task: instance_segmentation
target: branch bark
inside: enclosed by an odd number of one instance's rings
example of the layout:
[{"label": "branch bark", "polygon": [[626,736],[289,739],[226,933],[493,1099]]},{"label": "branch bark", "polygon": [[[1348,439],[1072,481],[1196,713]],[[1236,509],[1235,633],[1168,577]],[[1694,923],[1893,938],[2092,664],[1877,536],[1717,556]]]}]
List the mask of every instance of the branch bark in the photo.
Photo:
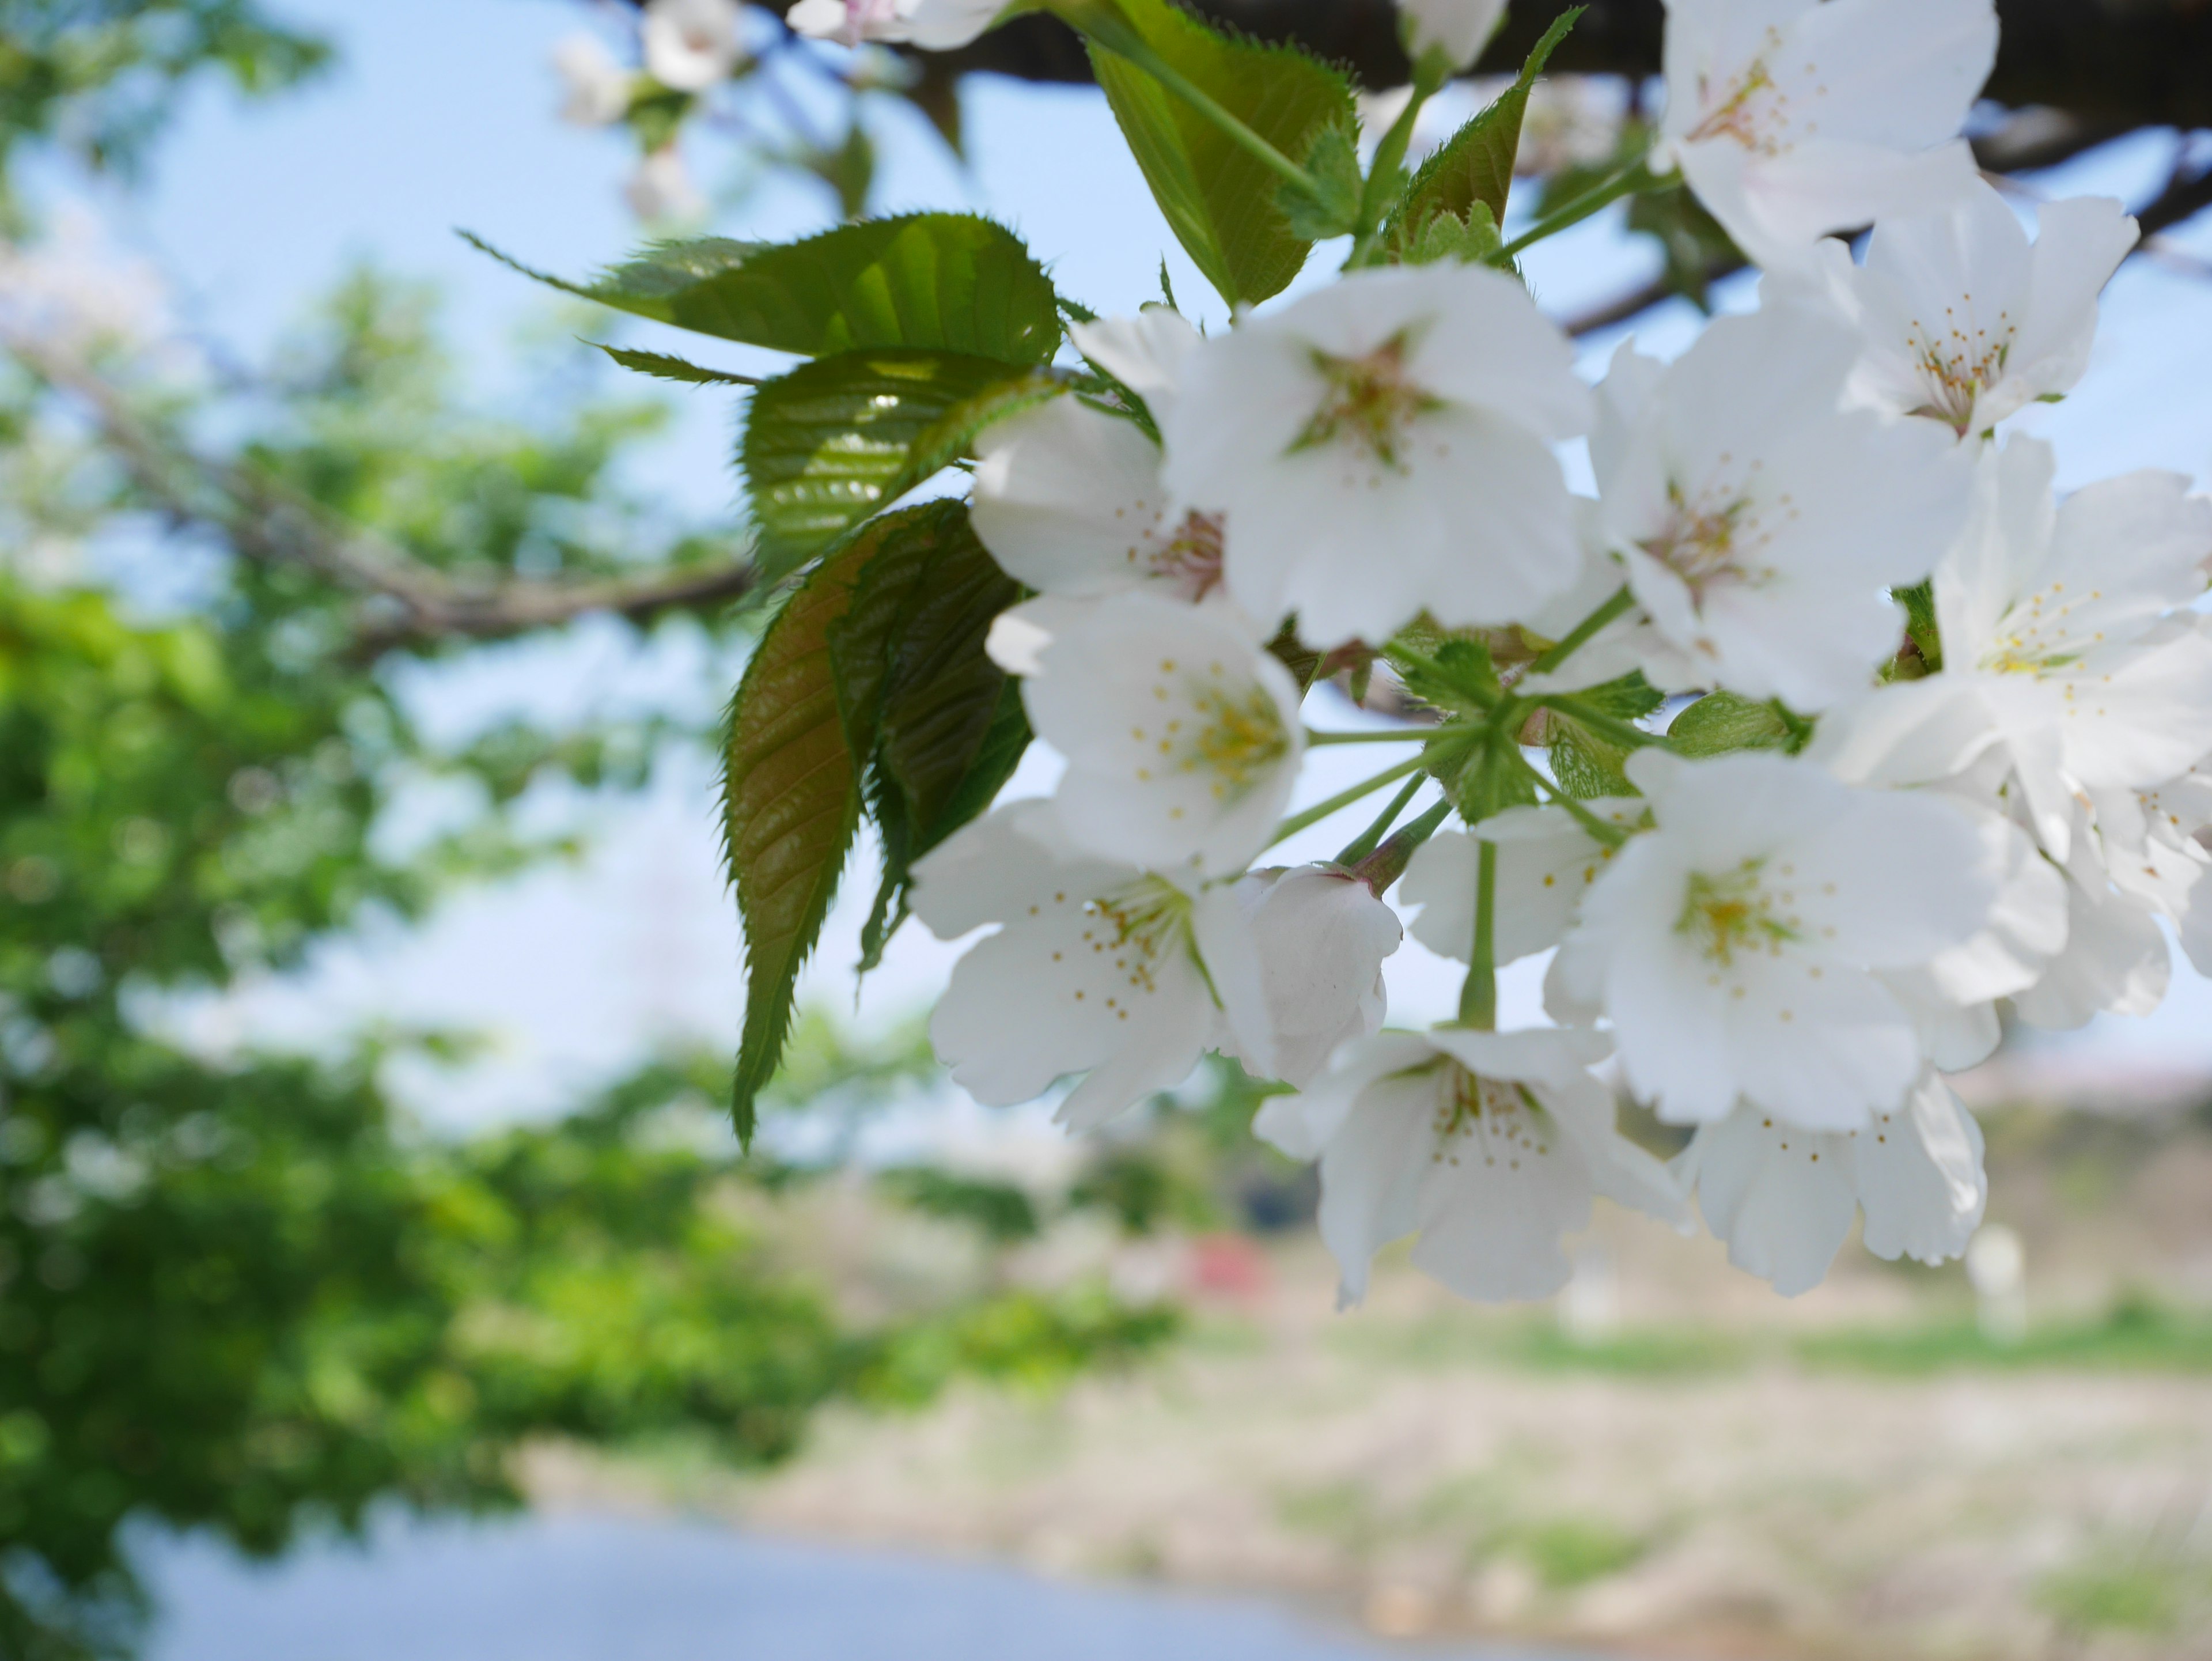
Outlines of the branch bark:
[{"label": "branch bark", "polygon": [[[2143,126],[2212,127],[2212,7],[2197,0],[1996,0],[2003,33],[1986,95],[2014,109],[2043,106],[2122,131]],[[1397,41],[1395,12],[1389,0],[1191,0],[1196,10],[1259,38],[1297,42],[1351,69],[1364,86],[1379,88],[1403,83],[1410,71]],[[1585,15],[1552,61],[1556,72],[1649,76],[1661,72],[1662,0],[1589,0]],[[982,70],[1034,81],[1079,82],[1091,79],[1088,60],[1078,39],[1056,20],[1030,13],[937,60],[956,71]],[[1510,74],[1570,0],[1515,0],[1504,28],[1476,68],[1479,74]]]},{"label": "branch bark", "polygon": [[161,434],[137,414],[118,388],[81,359],[49,343],[11,334],[0,344],[37,378],[81,404],[139,490],[166,514],[217,531],[240,556],[264,564],[301,569],[365,599],[356,630],[361,650],[372,654],[410,640],[510,636],[602,611],[641,621],[660,612],[728,602],[750,591],[758,577],[749,563],[667,568],[634,576],[568,582],[514,578],[484,584],[459,581],[379,536],[350,525],[279,482],[245,466],[194,453]]}]

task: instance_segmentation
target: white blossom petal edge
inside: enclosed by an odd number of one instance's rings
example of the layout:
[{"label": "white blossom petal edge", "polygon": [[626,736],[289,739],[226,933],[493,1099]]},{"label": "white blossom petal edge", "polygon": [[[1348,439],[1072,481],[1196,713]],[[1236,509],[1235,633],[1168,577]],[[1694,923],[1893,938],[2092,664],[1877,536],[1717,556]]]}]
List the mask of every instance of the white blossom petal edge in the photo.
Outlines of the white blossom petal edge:
[{"label": "white blossom petal edge", "polygon": [[1550,1029],[1499,1033],[1440,1027],[1423,1035],[1387,1032],[1345,1047],[1332,1070],[1299,1095],[1271,1099],[1255,1120],[1255,1133],[1293,1158],[1319,1158],[1322,1190],[1319,1227],[1341,1271],[1340,1306],[1364,1299],[1373,1253],[1395,1238],[1417,1232],[1412,1262],[1461,1295],[1485,1300],[1542,1298],[1559,1289],[1571,1272],[1560,1238],[1588,1226],[1595,1194],[1674,1221],[1684,1210],[1681,1192],[1660,1162],[1617,1134],[1611,1095],[1586,1069],[1603,1054],[1603,1040],[1590,1032]]},{"label": "white blossom petal edge", "polygon": [[1796,1296],[1820,1283],[1847,1234],[1855,1213],[1864,1212],[1863,1242],[1869,1251],[1888,1261],[1906,1256],[1930,1265],[1959,1256],[1981,1220],[1986,1199],[1983,1135],[1972,1116],[1939,1076],[1929,1074],[1894,1111],[1876,1112],[1860,1130],[1843,1134],[1809,1132],[1747,1105],[1700,1129],[1674,1165],[1676,1177],[1696,1189],[1699,1206],[1713,1234],[1727,1242],[1731,1263],[1771,1281],[1784,1296]]}]

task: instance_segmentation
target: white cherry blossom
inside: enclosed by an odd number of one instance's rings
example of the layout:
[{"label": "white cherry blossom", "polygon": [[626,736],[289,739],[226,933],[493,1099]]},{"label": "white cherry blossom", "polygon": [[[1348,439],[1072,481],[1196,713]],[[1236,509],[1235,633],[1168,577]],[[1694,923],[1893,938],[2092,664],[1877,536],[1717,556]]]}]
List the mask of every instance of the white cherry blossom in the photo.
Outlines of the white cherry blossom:
[{"label": "white cherry blossom", "polygon": [[1603,1053],[1603,1041],[1592,1033],[1550,1029],[1500,1033],[1441,1026],[1424,1035],[1388,1031],[1346,1046],[1330,1071],[1297,1095],[1271,1099],[1255,1119],[1255,1132],[1291,1157],[1321,1161],[1320,1231],[1341,1269],[1340,1305],[1357,1305],[1365,1296],[1372,1255],[1398,1237],[1417,1232],[1411,1261],[1461,1295],[1487,1300],[1542,1298],[1558,1290],[1571,1273],[1560,1238],[1587,1227],[1596,1194],[1673,1221],[1684,1210],[1680,1192],[1659,1161],[1617,1133],[1611,1095],[1587,1070]]},{"label": "white cherry blossom", "polygon": [[2212,503],[2190,496],[2180,475],[2144,471],[2087,486],[2057,504],[2051,491],[2056,461],[2047,444],[2017,435],[1978,458],[1977,507],[1971,527],[1936,569],[1933,588],[1942,649],[1942,672],[1885,687],[1833,733],[1817,736],[1814,753],[1848,775],[1889,784],[1929,782],[1994,757],[1996,781],[2014,795],[2041,846],[2061,863],[2069,860],[2080,795],[2149,788],[2180,775],[2212,746],[2212,638],[2197,616],[2180,610],[2206,588],[2200,563],[2212,546]]},{"label": "white cherry blossom", "polygon": [[1377,1031],[1387,1011],[1382,962],[1399,948],[1403,932],[1396,915],[1363,880],[1334,864],[1253,871],[1230,887],[1243,929],[1217,929],[1209,941],[1208,969],[1224,1011],[1231,1050],[1252,1074],[1304,1086],[1342,1043]]},{"label": "white cherry blossom", "polygon": [[1310,645],[1381,641],[1425,610],[1449,626],[1512,623],[1574,584],[1579,563],[1568,494],[1551,445],[1583,430],[1589,394],[1572,373],[1570,345],[1511,277],[1478,266],[1450,264],[1362,271],[1204,343],[1190,357],[1162,427],[1167,457],[1164,478],[1178,504],[1224,515],[1224,575],[1230,593],[1255,618],[1274,619],[1293,611]]},{"label": "white cherry blossom", "polygon": [[1507,0],[1398,0],[1400,33],[1408,58],[1417,63],[1428,51],[1438,51],[1455,70],[1463,70],[1474,62],[1504,17]]},{"label": "white cherry blossom", "polygon": [[1057,794],[1067,833],[1079,847],[1161,871],[1213,876],[1237,873],[1268,843],[1298,771],[1304,751],[1299,689],[1279,661],[1254,644],[1245,627],[1224,608],[1193,606],[1150,593],[1131,591],[1064,610],[1022,686],[1030,719],[1037,734],[1067,759]]},{"label": "white cherry blossom", "polygon": [[[1497,846],[1492,924],[1494,959],[1500,967],[1558,945],[1571,922],[1578,901],[1614,858],[1615,850],[1594,838],[1565,807],[1547,806],[1509,808],[1480,821],[1469,831],[1440,830],[1416,850],[1398,888],[1401,901],[1422,907],[1409,926],[1416,940],[1437,954],[1466,963],[1471,958],[1480,849],[1485,842]],[[1642,819],[1645,806],[1640,799],[1599,799],[1582,804],[1595,818],[1628,829]]]},{"label": "white cherry blossom", "polygon": [[2171,979],[2171,954],[2151,900],[2115,885],[2106,867],[2106,855],[2083,809],[2077,805],[2063,868],[2067,910],[2066,941],[2033,985],[2012,995],[2013,1010],[2027,1025],[2055,1031],[2078,1027],[2100,1012],[2137,1016],[2150,1014],[2162,1001]]},{"label": "white cherry blossom", "polygon": [[1079,352],[1142,399],[1155,421],[1165,421],[1188,361],[1203,338],[1178,312],[1164,305],[1149,305],[1130,317],[1106,318],[1072,325],[1068,334]]},{"label": "white cherry blossom", "polygon": [[1883,220],[1875,225],[1862,267],[1838,240],[1820,243],[1821,294],[1859,330],[1864,348],[1850,383],[1855,399],[1893,414],[1931,417],[1963,435],[1983,433],[2031,403],[2065,394],[2086,371],[2097,325],[2099,293],[2138,239],[2136,222],[2115,199],[2087,197],[2045,204],[2038,210],[2039,234],[2033,245],[2010,207],[1993,187],[1978,182],[1960,202],[1937,212]]},{"label": "white cherry blossom", "polygon": [[1970,818],[1928,794],[1854,788],[1803,761],[1744,752],[1692,763],[1647,749],[1629,758],[1628,775],[1648,798],[1656,828],[1631,838],[1585,895],[1553,970],[1562,994],[1610,1019],[1629,1086],[1672,1123],[1719,1119],[1741,1100],[1807,1129],[1848,1130],[1897,1105],[1926,1060],[1914,1019],[1878,972],[1913,969],[1972,940],[1987,926],[2002,881]]},{"label": "white cherry blossom", "polygon": [[1991,0],[1668,0],[1663,58],[1668,100],[1652,166],[1678,166],[1699,200],[1749,256],[1768,268],[1804,265],[1817,237],[1899,215],[1929,210],[1966,194],[1977,173],[1960,128],[1994,60],[1998,27]]},{"label": "white cherry blossom", "polygon": [[641,22],[641,46],[646,72],[663,85],[678,91],[700,92],[729,77],[745,58],[738,32],[741,8],[736,0],[647,0]]},{"label": "white cherry blossom", "polygon": [[564,88],[559,119],[572,125],[590,127],[611,125],[623,119],[631,101],[631,74],[617,63],[605,43],[592,33],[579,31],[563,36],[552,48],[551,63]]},{"label": "white cherry blossom", "polygon": [[1219,516],[1194,511],[1170,514],[1158,446],[1134,422],[1104,411],[1074,396],[1060,396],[989,426],[978,440],[971,516],[976,533],[1002,568],[1024,583],[1048,595],[1089,598],[1145,586],[1190,603],[1214,596],[1221,587],[1222,533]]},{"label": "white cherry blossom", "polygon": [[786,21],[796,33],[858,46],[865,41],[912,45],[926,51],[949,51],[969,43],[989,27],[1006,8],[1006,0],[800,0],[786,14]]},{"label": "white cherry blossom", "polygon": [[1200,958],[1206,940],[1242,928],[1234,898],[1222,888],[1197,897],[1133,865],[1083,852],[1070,841],[1052,803],[1030,800],[1000,807],[964,828],[915,863],[910,903],[915,915],[939,938],[952,940],[988,923],[1000,926],[961,958],[930,1022],[933,1044],[957,1081],[985,1104],[1010,1105],[1035,1098],[1066,1074],[1088,1073],[1058,1109],[1060,1120],[1079,1130],[1097,1125],[1149,1095],[1182,1082],[1217,1035],[1220,1019]]},{"label": "white cherry blossom", "polygon": [[645,155],[623,186],[626,202],[636,217],[650,223],[694,219],[706,212],[707,200],[692,179],[678,148],[672,143]]},{"label": "white cherry blossom", "polygon": [[1808,1131],[1756,1107],[1740,1106],[1724,1119],[1701,1126],[1674,1170],[1685,1187],[1694,1185],[1700,1208],[1713,1233],[1728,1243],[1731,1263],[1771,1281],[1783,1295],[1797,1296],[1822,1281],[1857,1212],[1864,1212],[1863,1244],[1874,1255],[1891,1261],[1905,1256],[1931,1265],[1960,1256],[1983,1215],[1986,1197],[1983,1137],[1972,1116],[1942,1079],[1930,1073],[1895,1110],[1875,1111],[1863,1128],[1843,1133]]},{"label": "white cherry blossom", "polygon": [[1924,579],[1964,524],[1972,500],[1972,473],[1941,428],[1839,408],[1840,392],[1858,347],[1841,324],[1779,307],[1716,321],[1678,361],[1665,367],[1621,347],[1603,384],[1591,452],[1601,499],[1599,538],[1616,556],[1652,630],[1673,648],[1645,660],[1655,685],[1680,685],[1686,660],[1707,678],[1755,700],[1778,697],[1799,710],[1816,710],[1861,691],[1903,639],[1902,615],[1885,589]]}]

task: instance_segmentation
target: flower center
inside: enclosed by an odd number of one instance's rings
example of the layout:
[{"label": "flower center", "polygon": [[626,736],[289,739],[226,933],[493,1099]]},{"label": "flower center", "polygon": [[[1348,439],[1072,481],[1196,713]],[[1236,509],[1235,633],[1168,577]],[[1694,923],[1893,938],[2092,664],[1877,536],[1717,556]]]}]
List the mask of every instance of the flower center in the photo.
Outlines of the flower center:
[{"label": "flower center", "polygon": [[[1778,89],[1764,53],[1751,61],[1718,96],[1705,76],[1698,78],[1698,102],[1708,113],[1684,137],[1684,142],[1703,142],[1722,137],[1731,138],[1746,149],[1771,156],[1790,148],[1787,138],[1789,100]],[[1770,27],[1766,32],[1768,53],[1779,52],[1783,43],[1779,33]]]},{"label": "flower center", "polygon": [[1502,1161],[1510,1169],[1519,1169],[1523,1158],[1547,1154],[1553,1132],[1547,1118],[1521,1084],[1479,1076],[1456,1062],[1446,1062],[1439,1068],[1437,1104],[1432,1123],[1434,1141],[1432,1164],[1456,1165],[1478,1155],[1486,1165],[1495,1166]]},{"label": "flower center", "polygon": [[1982,657],[1978,666],[1994,672],[2037,674],[2064,666],[2079,658],[2083,647],[2069,629],[2069,618],[2078,604],[2102,599],[2101,589],[2069,593],[2062,582],[2051,584],[2014,604],[2006,614],[2000,639]]},{"label": "flower center", "polygon": [[1171,538],[1156,547],[1147,561],[1148,575],[1170,586],[1179,598],[1194,604],[1220,586],[1223,579],[1224,529],[1221,515],[1194,511],[1190,512]]},{"label": "flower center", "polygon": [[1963,436],[1971,424],[1978,393],[2001,378],[2014,335],[2008,313],[2000,312],[1996,326],[2000,338],[1993,341],[1987,329],[1961,327],[1955,320],[1956,308],[1947,307],[1945,324],[1940,330],[1929,331],[1917,318],[1912,321],[1909,345],[1930,400],[1914,413],[1944,420]]},{"label": "flower center", "polygon": [[1670,482],[1668,491],[1672,513],[1659,533],[1638,542],[1643,551],[1674,572],[1690,589],[1693,603],[1701,607],[1709,591],[1724,584],[1753,582],[1770,573],[1746,565],[1745,559],[1763,540],[1757,515],[1748,497],[1735,496],[1717,507],[1687,500],[1679,486]]},{"label": "flower center", "polygon": [[1291,453],[1345,442],[1363,451],[1384,467],[1405,472],[1400,452],[1406,430],[1419,417],[1442,407],[1443,402],[1407,377],[1407,361],[1412,347],[1411,330],[1401,330],[1372,351],[1356,357],[1340,357],[1312,348],[1310,360],[1327,386],[1323,399],[1291,447]]},{"label": "flower center", "polygon": [[1224,684],[1218,675],[1195,687],[1191,703],[1199,725],[1182,747],[1179,764],[1183,771],[1201,771],[1212,775],[1212,794],[1224,802],[1242,798],[1284,759],[1291,743],[1278,706],[1265,687],[1252,682],[1237,688]]},{"label": "flower center", "polygon": [[1676,932],[1689,938],[1704,958],[1724,967],[1732,966],[1738,951],[1778,952],[1782,945],[1800,939],[1797,918],[1776,916],[1776,899],[1762,881],[1764,860],[1748,859],[1731,872],[1718,874],[1694,872],[1688,876],[1684,904],[1674,926]]},{"label": "flower center", "polygon": [[1148,992],[1155,989],[1154,967],[1173,949],[1188,946],[1191,902],[1187,895],[1161,879],[1148,876],[1088,902],[1083,910],[1111,931],[1110,939],[1095,939],[1095,930],[1085,930],[1083,938],[1096,948],[1126,953],[1131,961],[1116,960],[1116,967],[1128,970],[1131,983]]}]

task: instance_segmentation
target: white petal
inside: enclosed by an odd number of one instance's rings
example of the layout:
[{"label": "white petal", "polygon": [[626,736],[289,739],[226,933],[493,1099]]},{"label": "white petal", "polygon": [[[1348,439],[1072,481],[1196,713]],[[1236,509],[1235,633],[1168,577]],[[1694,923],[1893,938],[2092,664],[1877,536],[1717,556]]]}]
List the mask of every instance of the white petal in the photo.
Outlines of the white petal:
[{"label": "white petal", "polygon": [[1071,325],[1069,336],[1079,352],[1142,398],[1157,423],[1166,420],[1187,362],[1200,344],[1201,337],[1180,313],[1162,305],[1143,307],[1133,317],[1111,318]]},{"label": "white petal", "polygon": [[1960,1256],[1982,1218],[1986,1198],[1982,1135],[1972,1116],[1939,1076],[1930,1074],[1895,1114],[1879,1115],[1850,1144],[1859,1197],[1864,1214],[1863,1244],[1873,1255],[1891,1261],[1905,1255],[1931,1265]]},{"label": "white petal", "polygon": [[1146,579],[1171,536],[1157,447],[1132,421],[1108,415],[1073,396],[1061,396],[987,427],[978,441],[971,518],[977,535],[1007,574],[1047,593],[1091,597],[1128,587]]},{"label": "white petal", "polygon": [[1772,1283],[1783,1295],[1796,1296],[1820,1284],[1846,1236],[1856,1210],[1855,1186],[1844,1138],[1802,1131],[1747,1107],[1700,1129],[1681,1162],[1682,1174],[1696,1184],[1699,1205],[1713,1233],[1728,1243],[1730,1262]]}]

